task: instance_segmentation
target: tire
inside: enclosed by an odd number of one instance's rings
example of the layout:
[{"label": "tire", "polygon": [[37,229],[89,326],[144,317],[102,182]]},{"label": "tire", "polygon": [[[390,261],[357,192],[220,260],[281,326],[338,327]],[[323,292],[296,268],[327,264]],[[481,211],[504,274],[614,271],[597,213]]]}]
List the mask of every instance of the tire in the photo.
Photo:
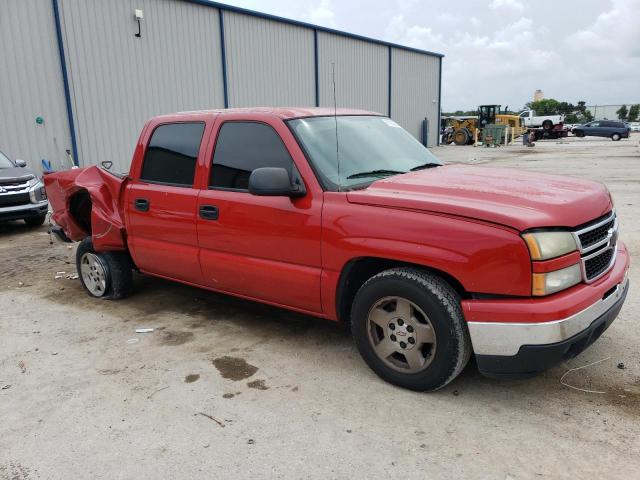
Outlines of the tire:
[{"label": "tire", "polygon": [[453,140],[455,144],[460,146],[468,144],[471,138],[470,132],[466,128],[463,128],[456,130],[453,135]]},{"label": "tire", "polygon": [[582,138],[586,135],[585,134],[583,131],[577,130],[579,131],[574,131],[574,135],[577,137]]},{"label": "tire", "polygon": [[47,214],[46,213],[41,215],[28,217],[24,219],[25,222],[27,226],[32,227],[37,227],[43,225],[46,219]]},{"label": "tire", "polygon": [[554,126],[552,121],[547,119],[548,120],[543,121],[542,126],[544,130],[549,131],[553,129],[553,125]]},{"label": "tire", "polygon": [[621,135],[618,133],[613,133],[611,136],[612,141],[619,141],[621,139]]},{"label": "tire", "polygon": [[417,269],[404,267],[386,270],[370,278],[359,290],[353,302],[351,320],[353,336],[360,354],[371,369],[384,380],[395,385],[415,391],[436,391],[451,382],[465,367],[471,355],[471,343],[458,296],[451,286],[439,277]]},{"label": "tire", "polygon": [[76,264],[79,278],[84,289],[89,295],[98,298],[115,300],[124,298],[131,292],[133,281],[131,260],[126,252],[119,251],[109,252],[96,252],[93,248],[91,237],[87,237],[80,242],[76,252]]}]

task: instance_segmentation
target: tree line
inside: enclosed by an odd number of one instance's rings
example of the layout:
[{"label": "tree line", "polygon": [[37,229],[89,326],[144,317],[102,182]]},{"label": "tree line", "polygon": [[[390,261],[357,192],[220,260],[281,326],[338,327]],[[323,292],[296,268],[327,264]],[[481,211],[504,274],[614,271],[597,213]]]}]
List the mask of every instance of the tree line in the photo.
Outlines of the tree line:
[{"label": "tree line", "polygon": [[621,108],[616,111],[617,116],[621,120],[625,120],[631,122],[637,121],[640,116],[640,104],[633,104],[628,109],[626,105],[622,105]]}]

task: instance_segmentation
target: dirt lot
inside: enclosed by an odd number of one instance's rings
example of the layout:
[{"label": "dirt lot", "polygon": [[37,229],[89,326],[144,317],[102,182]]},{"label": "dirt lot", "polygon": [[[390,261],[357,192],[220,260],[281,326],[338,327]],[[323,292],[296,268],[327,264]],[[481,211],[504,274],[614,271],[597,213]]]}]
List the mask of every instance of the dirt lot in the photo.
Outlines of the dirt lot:
[{"label": "dirt lot", "polygon": [[[450,146],[433,149],[444,161],[506,166],[574,175],[604,181],[613,192],[622,226],[621,236],[632,251],[631,292],[619,318],[595,345],[578,357],[532,380],[498,381],[481,378],[472,362],[453,384],[434,394],[416,394],[381,382],[359,358],[347,330],[335,324],[143,276],[136,276],[134,296],[120,302],[96,301],[82,293],[79,281],[63,277],[74,272],[73,250],[59,244],[51,245],[45,228],[28,229],[17,222],[0,228],[0,479],[53,478],[381,478],[583,478],[590,474],[597,478],[637,478],[640,465],[640,331],[637,320],[640,309],[640,135],[618,142],[583,139],[541,142],[532,150],[517,146],[495,149]],[[569,369],[601,360],[598,364],[569,373],[564,380],[574,386],[605,393],[588,393],[561,386],[560,377]],[[155,327],[154,333],[135,334],[136,327]]]}]

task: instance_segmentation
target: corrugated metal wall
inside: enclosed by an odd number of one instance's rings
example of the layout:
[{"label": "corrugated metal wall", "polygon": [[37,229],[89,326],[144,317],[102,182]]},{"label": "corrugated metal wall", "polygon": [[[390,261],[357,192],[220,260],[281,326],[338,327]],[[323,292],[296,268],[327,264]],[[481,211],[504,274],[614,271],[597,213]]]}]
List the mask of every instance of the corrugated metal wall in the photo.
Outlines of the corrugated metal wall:
[{"label": "corrugated metal wall", "polygon": [[[74,124],[80,166],[112,161],[116,171],[127,171],[137,138],[146,119],[158,114],[195,109],[223,108],[227,97],[229,107],[269,105],[288,106],[333,106],[332,63],[335,63],[337,106],[361,108],[389,114],[389,87],[391,87],[391,116],[419,139],[424,116],[430,119],[429,146],[437,144],[440,58],[308,25],[261,15],[222,5],[205,5],[189,0],[5,0],[0,11],[0,70],[4,74],[0,97],[0,148],[13,157],[24,158],[39,171],[41,158],[51,160],[54,168],[59,168],[72,144],[53,5],[58,5],[62,42],[64,46],[69,98]],[[143,9],[142,36],[138,38],[134,10]],[[36,125],[36,116],[43,116],[45,125]],[[223,67],[226,67],[227,88],[225,93]],[[224,50],[221,35],[221,22],[224,29]],[[391,50],[391,85],[389,63]]]},{"label": "corrugated metal wall", "polygon": [[[217,108],[224,107],[221,65],[221,55],[218,10],[204,6],[171,0],[59,0],[62,25],[78,146],[78,153],[82,165],[95,164],[105,160],[114,161],[114,170],[127,171],[139,132],[147,119],[158,114],[195,109]],[[134,9],[143,9],[142,34],[140,38],[134,37],[138,27],[134,17]]]},{"label": "corrugated metal wall", "polygon": [[[66,149],[71,149],[71,138],[69,132],[59,55],[56,40],[55,26],[51,2],[39,1],[3,0],[0,12],[0,150],[12,157],[26,160],[31,167],[40,172],[42,159],[48,159],[54,168],[60,168],[60,162],[66,159]],[[44,124],[38,125],[35,120],[40,115],[44,120]]]},{"label": "corrugated metal wall", "polygon": [[428,146],[433,146],[437,144],[439,128],[438,122],[440,61],[438,57],[429,56],[415,52],[392,48],[392,55],[391,60],[392,68],[391,83],[392,81],[391,117],[413,135],[422,140],[421,129],[422,122],[425,117],[429,119],[429,125]]},{"label": "corrugated metal wall", "polygon": [[388,47],[352,38],[324,32],[318,32],[318,55],[320,106],[333,106],[332,62],[335,63],[335,77],[337,105],[341,107],[366,109],[384,114],[388,114]]},{"label": "corrugated metal wall", "polygon": [[315,76],[313,31],[305,28],[232,12],[223,12],[225,36],[229,107],[262,106],[315,106]]}]

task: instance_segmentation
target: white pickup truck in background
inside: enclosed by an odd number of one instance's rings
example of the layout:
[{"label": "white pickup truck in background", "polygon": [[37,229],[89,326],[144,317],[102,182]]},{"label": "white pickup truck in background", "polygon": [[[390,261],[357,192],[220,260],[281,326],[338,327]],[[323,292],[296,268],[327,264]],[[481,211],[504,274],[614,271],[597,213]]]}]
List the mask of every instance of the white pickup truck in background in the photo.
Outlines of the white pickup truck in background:
[{"label": "white pickup truck in background", "polygon": [[535,111],[531,110],[525,110],[521,112],[520,111],[519,115],[525,127],[538,127],[542,126],[546,130],[551,130],[556,125],[561,124],[564,120],[564,115],[550,115],[536,116]]}]

